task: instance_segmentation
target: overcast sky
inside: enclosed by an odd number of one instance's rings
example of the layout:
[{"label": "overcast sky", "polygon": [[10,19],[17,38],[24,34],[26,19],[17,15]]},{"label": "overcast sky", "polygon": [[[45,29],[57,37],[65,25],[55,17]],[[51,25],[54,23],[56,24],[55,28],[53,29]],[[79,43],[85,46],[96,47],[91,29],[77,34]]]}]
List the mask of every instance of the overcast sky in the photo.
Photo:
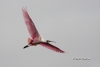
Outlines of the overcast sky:
[{"label": "overcast sky", "polygon": [[[100,67],[100,0],[0,0],[0,67]],[[60,48],[66,52],[68,53],[63,54],[55,52],[41,46],[36,46],[30,47],[26,49],[23,49],[24,46],[27,45],[27,40],[30,36],[27,30],[22,14],[22,9],[23,7],[27,7],[28,12],[30,16],[34,22],[38,30],[41,35],[45,40],[48,39],[54,41],[58,43],[51,43],[54,45]],[[83,60],[81,59],[83,58],[90,58],[86,60]],[[81,60],[75,60],[78,58],[80,58]]]}]

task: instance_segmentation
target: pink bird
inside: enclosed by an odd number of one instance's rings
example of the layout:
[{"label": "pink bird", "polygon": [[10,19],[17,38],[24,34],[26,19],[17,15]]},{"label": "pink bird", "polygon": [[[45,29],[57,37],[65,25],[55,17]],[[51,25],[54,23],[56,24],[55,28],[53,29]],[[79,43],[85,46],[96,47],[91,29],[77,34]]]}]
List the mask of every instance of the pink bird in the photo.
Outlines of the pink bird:
[{"label": "pink bird", "polygon": [[47,48],[57,52],[64,53],[64,51],[55,46],[52,45],[48,42],[52,42],[56,43],[53,41],[48,40],[44,41],[44,40],[40,35],[37,30],[34,23],[33,22],[28,13],[26,8],[24,8],[22,9],[23,15],[25,22],[26,25],[28,30],[31,37],[32,38],[28,38],[28,45],[27,45],[23,48],[26,48],[30,46],[35,46],[40,45]]}]

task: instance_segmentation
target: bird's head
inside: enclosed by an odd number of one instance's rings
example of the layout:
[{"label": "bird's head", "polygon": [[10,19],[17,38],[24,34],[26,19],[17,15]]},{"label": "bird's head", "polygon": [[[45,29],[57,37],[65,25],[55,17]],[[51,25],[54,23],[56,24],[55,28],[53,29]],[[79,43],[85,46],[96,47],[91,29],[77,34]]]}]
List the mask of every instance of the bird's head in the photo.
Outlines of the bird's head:
[{"label": "bird's head", "polygon": [[32,44],[33,40],[31,38],[28,38],[27,42],[28,40],[28,45],[24,46],[24,48],[26,48],[30,46],[32,46]]}]

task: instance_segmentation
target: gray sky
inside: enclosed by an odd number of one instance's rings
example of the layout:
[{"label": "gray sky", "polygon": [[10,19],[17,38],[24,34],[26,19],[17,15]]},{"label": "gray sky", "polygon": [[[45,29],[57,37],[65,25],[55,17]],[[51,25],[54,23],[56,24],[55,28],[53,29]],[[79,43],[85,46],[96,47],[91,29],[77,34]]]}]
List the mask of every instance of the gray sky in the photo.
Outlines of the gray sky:
[{"label": "gray sky", "polygon": [[[0,32],[0,67],[100,67],[100,22],[100,0],[0,0]],[[56,43],[51,43],[54,45],[58,47],[67,52],[68,53],[63,54],[57,53],[45,48],[41,46],[34,47],[30,47],[24,50],[23,48],[27,43],[27,38],[31,37],[30,36],[27,30],[22,14],[22,8],[27,5],[27,9],[30,16],[34,22],[39,32],[44,39],[47,39],[52,40],[58,42]],[[91,60],[73,60],[74,57],[79,58],[88,58]]]}]

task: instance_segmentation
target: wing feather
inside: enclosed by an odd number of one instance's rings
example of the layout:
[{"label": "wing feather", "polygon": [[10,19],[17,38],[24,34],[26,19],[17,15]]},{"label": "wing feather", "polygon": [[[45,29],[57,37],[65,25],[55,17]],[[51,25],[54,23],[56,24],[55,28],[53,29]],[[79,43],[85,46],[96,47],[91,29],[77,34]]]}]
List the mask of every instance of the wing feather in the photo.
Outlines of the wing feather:
[{"label": "wing feather", "polygon": [[25,21],[25,23],[29,32],[29,33],[31,36],[33,40],[39,37],[39,34],[35,26],[35,25],[29,15],[26,8],[23,8],[22,10],[24,19]]},{"label": "wing feather", "polygon": [[50,44],[51,43],[46,43],[42,42],[40,45],[49,49],[57,52],[64,53],[64,51],[55,46]]}]

